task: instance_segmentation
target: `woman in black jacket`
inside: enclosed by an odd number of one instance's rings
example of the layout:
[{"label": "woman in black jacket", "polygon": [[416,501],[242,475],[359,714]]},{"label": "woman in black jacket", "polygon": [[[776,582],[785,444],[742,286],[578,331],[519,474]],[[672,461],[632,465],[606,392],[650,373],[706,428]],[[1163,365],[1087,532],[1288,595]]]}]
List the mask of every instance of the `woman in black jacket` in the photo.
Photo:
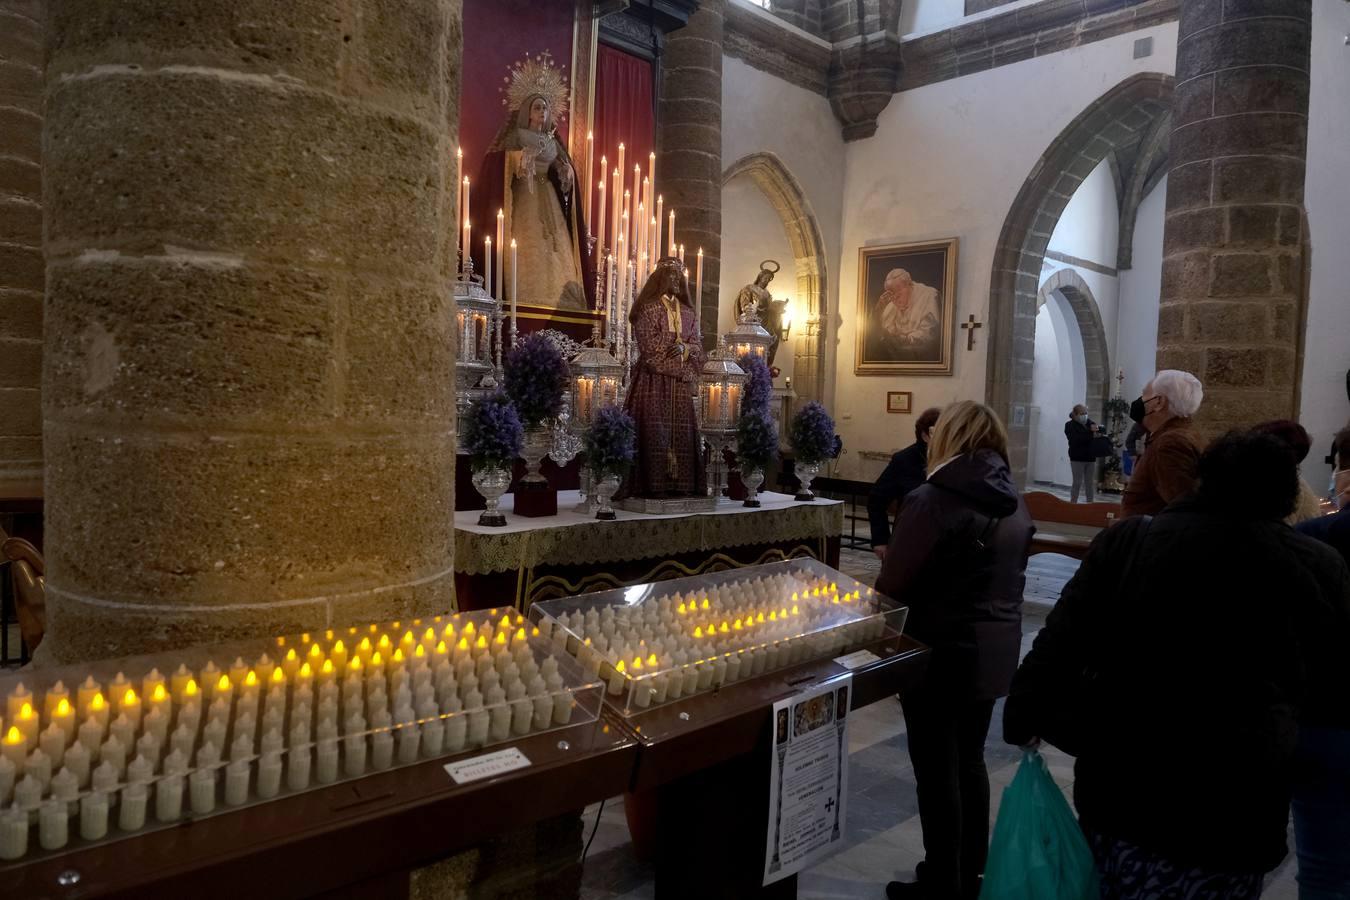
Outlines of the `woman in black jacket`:
[{"label": "woman in black jacket", "polygon": [[1345,725],[1350,706],[1350,572],[1336,552],[1294,532],[1281,521],[1293,508],[1299,484],[1293,454],[1274,437],[1246,433],[1222,437],[1200,457],[1198,495],[1173,504],[1156,516],[1128,519],[1098,536],[1018,671],[1004,711],[1004,739],[1023,746],[1041,737],[1076,756],[1074,792],[1076,809],[1098,865],[1103,900],[1199,897],[1257,900],[1264,875],[1284,859],[1294,751],[1299,725]]},{"label": "woman in black jacket", "polygon": [[917,788],[926,857],[915,883],[890,882],[887,897],[963,900],[977,896],[988,848],[989,785],[983,750],[995,700],[1006,693],[1018,660],[1025,568],[1034,527],[1010,473],[1005,429],[991,409],[965,400],[948,407],[936,423],[929,449],[928,481],[909,494],[901,508],[876,587],[878,591],[910,607],[905,630],[932,648],[925,682],[901,698]]},{"label": "woman in black jacket", "polygon": [[1086,500],[1089,504],[1095,501],[1096,475],[1096,456],[1093,449],[1094,440],[1100,432],[1099,426],[1089,418],[1087,407],[1079,404],[1072,409],[1070,417],[1064,426],[1072,475],[1071,502],[1077,503],[1082,489],[1086,489]]}]

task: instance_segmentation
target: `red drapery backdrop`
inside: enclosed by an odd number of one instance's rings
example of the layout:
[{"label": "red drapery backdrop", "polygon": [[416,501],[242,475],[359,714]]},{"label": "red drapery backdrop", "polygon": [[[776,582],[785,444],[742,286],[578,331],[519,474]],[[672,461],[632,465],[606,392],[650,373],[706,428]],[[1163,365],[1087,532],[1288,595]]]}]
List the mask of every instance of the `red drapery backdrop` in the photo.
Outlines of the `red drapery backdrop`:
[{"label": "red drapery backdrop", "polygon": [[[622,142],[626,146],[624,184],[631,189],[633,164],[639,163],[647,175],[650,153],[655,149],[655,125],[652,63],[601,43],[597,49],[595,80],[594,151],[597,180],[601,154],[607,156],[610,172],[604,174],[608,180],[617,164],[618,145]],[[658,192],[660,174],[658,170]]]}]

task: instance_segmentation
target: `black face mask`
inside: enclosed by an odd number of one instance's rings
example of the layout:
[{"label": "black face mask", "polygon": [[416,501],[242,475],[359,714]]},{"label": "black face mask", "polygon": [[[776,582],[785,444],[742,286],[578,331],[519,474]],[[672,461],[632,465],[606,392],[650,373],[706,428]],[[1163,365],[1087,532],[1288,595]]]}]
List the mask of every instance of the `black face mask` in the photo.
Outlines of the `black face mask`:
[{"label": "black face mask", "polygon": [[1146,414],[1145,407],[1145,403],[1142,396],[1131,403],[1129,414],[1131,420],[1141,425]]}]

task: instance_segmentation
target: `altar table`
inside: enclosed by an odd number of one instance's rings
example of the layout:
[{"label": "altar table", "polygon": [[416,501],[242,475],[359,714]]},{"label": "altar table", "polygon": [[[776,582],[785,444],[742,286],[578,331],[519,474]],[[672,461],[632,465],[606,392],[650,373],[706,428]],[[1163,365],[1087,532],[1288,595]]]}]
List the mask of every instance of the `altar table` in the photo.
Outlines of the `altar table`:
[{"label": "altar table", "polygon": [[557,516],[538,518],[514,517],[511,494],[504,497],[500,508],[508,515],[506,527],[479,527],[477,510],[455,513],[455,577],[457,609],[466,610],[512,605],[524,612],[535,601],[809,555],[837,569],[844,508],[842,502],[818,498],[812,502],[797,502],[788,494],[761,492],[762,507],[749,509],[737,502],[723,501],[715,510],[681,515],[651,515],[618,510],[616,521],[602,521],[571,511],[581,501],[578,491],[559,491]]}]

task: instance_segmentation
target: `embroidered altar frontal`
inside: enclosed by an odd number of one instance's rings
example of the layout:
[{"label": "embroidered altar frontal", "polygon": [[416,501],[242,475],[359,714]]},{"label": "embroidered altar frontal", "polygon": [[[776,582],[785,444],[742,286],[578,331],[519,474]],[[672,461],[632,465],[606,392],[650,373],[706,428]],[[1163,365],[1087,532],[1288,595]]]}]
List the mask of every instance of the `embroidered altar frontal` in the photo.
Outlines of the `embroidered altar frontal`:
[{"label": "embroidered altar frontal", "polygon": [[837,568],[843,520],[843,503],[822,499],[809,503],[794,502],[790,494],[762,493],[763,506],[753,509],[723,502],[714,511],[668,516],[618,512],[616,521],[598,521],[570,511],[580,500],[576,491],[560,491],[558,516],[522,520],[511,515],[509,494],[501,506],[508,515],[508,525],[497,529],[476,525],[478,512],[457,512],[455,526],[455,578],[458,609],[465,610],[511,605],[522,611],[537,601],[799,557],[811,557]]}]

